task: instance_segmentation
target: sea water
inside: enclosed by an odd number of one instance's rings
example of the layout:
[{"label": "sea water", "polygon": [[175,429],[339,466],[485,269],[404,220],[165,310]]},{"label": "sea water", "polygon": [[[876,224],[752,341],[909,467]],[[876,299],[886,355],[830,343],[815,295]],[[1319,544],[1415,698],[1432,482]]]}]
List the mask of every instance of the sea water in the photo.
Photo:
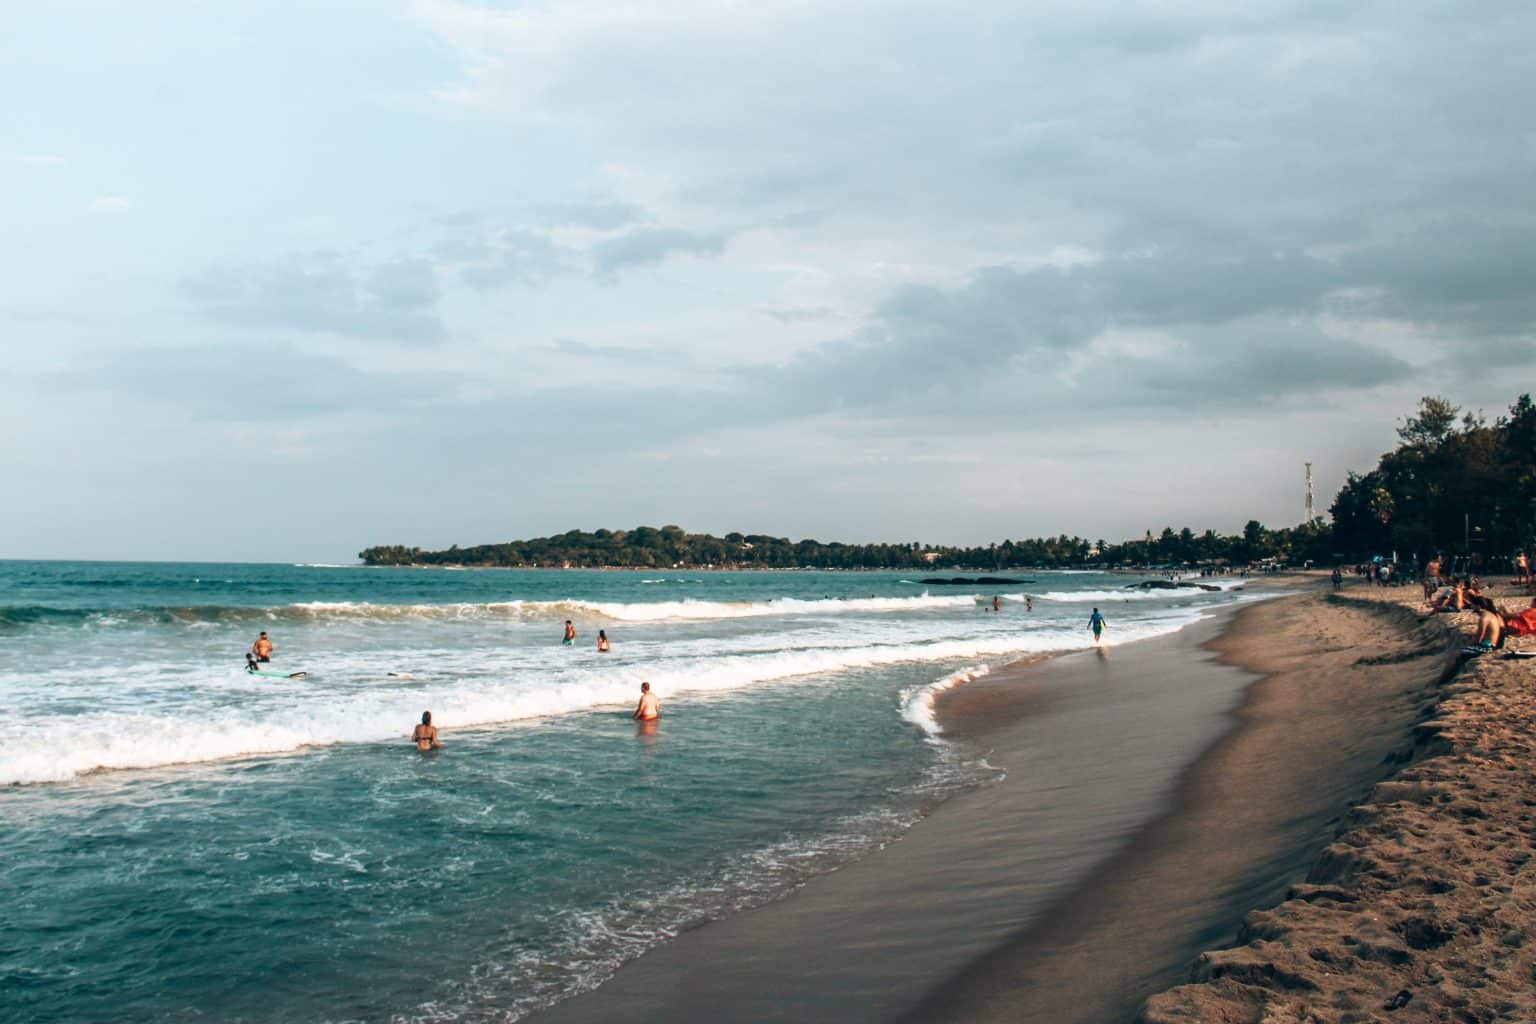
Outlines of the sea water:
[{"label": "sea water", "polygon": [[[1086,647],[1088,609],[1101,606],[1116,644],[1176,631],[1240,592],[1126,590],[1137,578],[1093,573],[1027,573],[1031,582],[984,587],[924,585],[914,573],[484,570],[153,563],[0,562],[0,906],[0,1003],[16,1021],[481,1021],[513,1019],[599,983],[624,962],[696,923],[764,902],[893,840],[943,798],[996,777],[984,759],[946,742],[932,711],[937,693],[1014,659]],[[243,655],[263,629],[275,645],[272,669],[307,674],[295,680],[247,675]],[[630,720],[643,680],[661,697],[664,718],[653,727]],[[428,709],[445,748],[423,756],[406,739]],[[579,630],[574,646],[560,643],[565,619]],[[599,628],[612,640],[610,654],[594,649]]]}]

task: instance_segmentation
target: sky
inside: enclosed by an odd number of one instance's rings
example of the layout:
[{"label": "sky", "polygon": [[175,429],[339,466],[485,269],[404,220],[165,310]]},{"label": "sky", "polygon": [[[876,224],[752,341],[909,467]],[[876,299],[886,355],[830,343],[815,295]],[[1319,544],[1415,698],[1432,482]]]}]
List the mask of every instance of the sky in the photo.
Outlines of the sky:
[{"label": "sky", "polygon": [[1424,394],[1497,415],[1536,380],[1536,7],[1520,0],[1220,2],[629,2],[102,2],[62,1],[0,8],[0,558],[348,561],[374,543],[439,547],[643,524],[835,540],[971,544],[1063,533],[1118,541],[1167,526],[1237,532],[1249,518],[1284,527],[1303,519],[1304,462],[1312,461],[1321,513],[1350,470],[1369,470]]}]

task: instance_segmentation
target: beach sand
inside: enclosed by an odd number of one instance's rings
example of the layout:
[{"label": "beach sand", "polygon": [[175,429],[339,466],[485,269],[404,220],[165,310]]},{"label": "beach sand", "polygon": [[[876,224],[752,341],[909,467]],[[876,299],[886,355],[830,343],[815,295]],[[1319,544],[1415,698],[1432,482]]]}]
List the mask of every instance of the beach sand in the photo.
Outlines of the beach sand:
[{"label": "beach sand", "polygon": [[[1247,915],[1235,947],[1201,954],[1191,970],[1193,982],[1153,997],[1140,1017],[1147,1024],[1217,1021],[1261,1024],[1536,1021],[1536,740],[1536,662],[1486,654],[1470,659],[1440,691],[1438,702],[1414,729],[1413,763],[1373,788],[1367,800],[1351,809],[1337,836],[1281,905]],[[1423,627],[1444,630],[1456,649],[1476,625],[1472,615],[1435,616]],[[1407,591],[1362,590],[1361,599],[1400,609],[1422,610],[1422,603]],[[1512,611],[1527,608],[1530,598],[1507,588],[1492,595]],[[1508,650],[1536,650],[1536,637],[1508,639]]]},{"label": "beach sand", "polygon": [[[1444,630],[1396,606],[1332,601],[1314,579],[1307,593],[1244,607],[1219,639],[1226,615],[1161,639],[1010,667],[948,693],[938,707],[948,737],[1008,774],[1003,782],[949,799],[895,843],[770,904],[695,928],[627,964],[604,985],[534,1016],[547,1022],[636,1021],[1129,1021],[1147,997],[1186,978],[1198,951],[1233,939],[1244,910],[1277,902],[1333,839],[1342,812],[1407,755],[1414,729],[1448,670]],[[1197,1009],[1176,1020],[1223,1020]]]}]

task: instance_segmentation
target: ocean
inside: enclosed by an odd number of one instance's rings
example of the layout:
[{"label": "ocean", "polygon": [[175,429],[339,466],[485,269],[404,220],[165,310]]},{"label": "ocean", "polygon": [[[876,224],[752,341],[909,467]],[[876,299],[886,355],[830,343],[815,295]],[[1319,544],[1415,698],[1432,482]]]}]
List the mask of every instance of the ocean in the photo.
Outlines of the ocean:
[{"label": "ocean", "polygon": [[[698,923],[766,902],[892,841],[949,795],[996,780],[984,755],[946,740],[932,712],[935,694],[1010,661],[1087,647],[1089,609],[1102,607],[1113,645],[1171,633],[1244,596],[1234,579],[1219,592],[1124,589],[1139,577],[1078,572],[1013,573],[1033,582],[992,587],[923,585],[914,573],[398,569],[354,566],[0,561],[0,706],[9,735],[0,757],[0,1001],[13,1021],[508,1021],[598,984],[620,964]],[[304,679],[250,677],[243,656],[262,629],[275,644],[273,667]],[[440,728],[444,750],[420,755],[406,739],[426,709]],[[642,680],[661,696],[663,719],[652,729],[630,720]],[[560,644],[566,618],[579,630],[573,647]],[[598,629],[611,637],[612,653],[595,651]]]}]

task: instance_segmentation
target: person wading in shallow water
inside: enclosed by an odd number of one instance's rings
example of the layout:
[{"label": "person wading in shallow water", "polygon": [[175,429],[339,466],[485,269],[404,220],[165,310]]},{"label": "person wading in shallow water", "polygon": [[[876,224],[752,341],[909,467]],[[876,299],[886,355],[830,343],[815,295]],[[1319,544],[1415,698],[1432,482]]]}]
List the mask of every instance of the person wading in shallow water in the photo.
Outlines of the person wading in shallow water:
[{"label": "person wading in shallow water", "polygon": [[567,646],[573,646],[577,635],[576,630],[571,620],[566,620],[564,630],[563,644]]},{"label": "person wading in shallow water", "polygon": [[597,639],[597,650],[600,652],[610,652],[611,646],[604,630],[600,630]]},{"label": "person wading in shallow water", "polygon": [[1100,643],[1102,633],[1107,624],[1107,622],[1096,607],[1092,611],[1089,621],[1089,628],[1092,630],[1095,644]]},{"label": "person wading in shallow water", "polygon": [[637,707],[632,717],[639,721],[650,721],[659,719],[659,701],[655,694],[650,691],[650,682],[643,682],[641,686],[641,696]]},{"label": "person wading in shallow water", "polygon": [[424,752],[441,749],[442,745],[438,738],[438,730],[432,723],[431,711],[424,711],[421,722],[413,728],[412,740],[417,750]]},{"label": "person wading in shallow water", "polygon": [[266,631],[261,631],[259,637],[253,644],[251,651],[258,663],[270,663],[273,650],[273,644],[269,639]]}]

